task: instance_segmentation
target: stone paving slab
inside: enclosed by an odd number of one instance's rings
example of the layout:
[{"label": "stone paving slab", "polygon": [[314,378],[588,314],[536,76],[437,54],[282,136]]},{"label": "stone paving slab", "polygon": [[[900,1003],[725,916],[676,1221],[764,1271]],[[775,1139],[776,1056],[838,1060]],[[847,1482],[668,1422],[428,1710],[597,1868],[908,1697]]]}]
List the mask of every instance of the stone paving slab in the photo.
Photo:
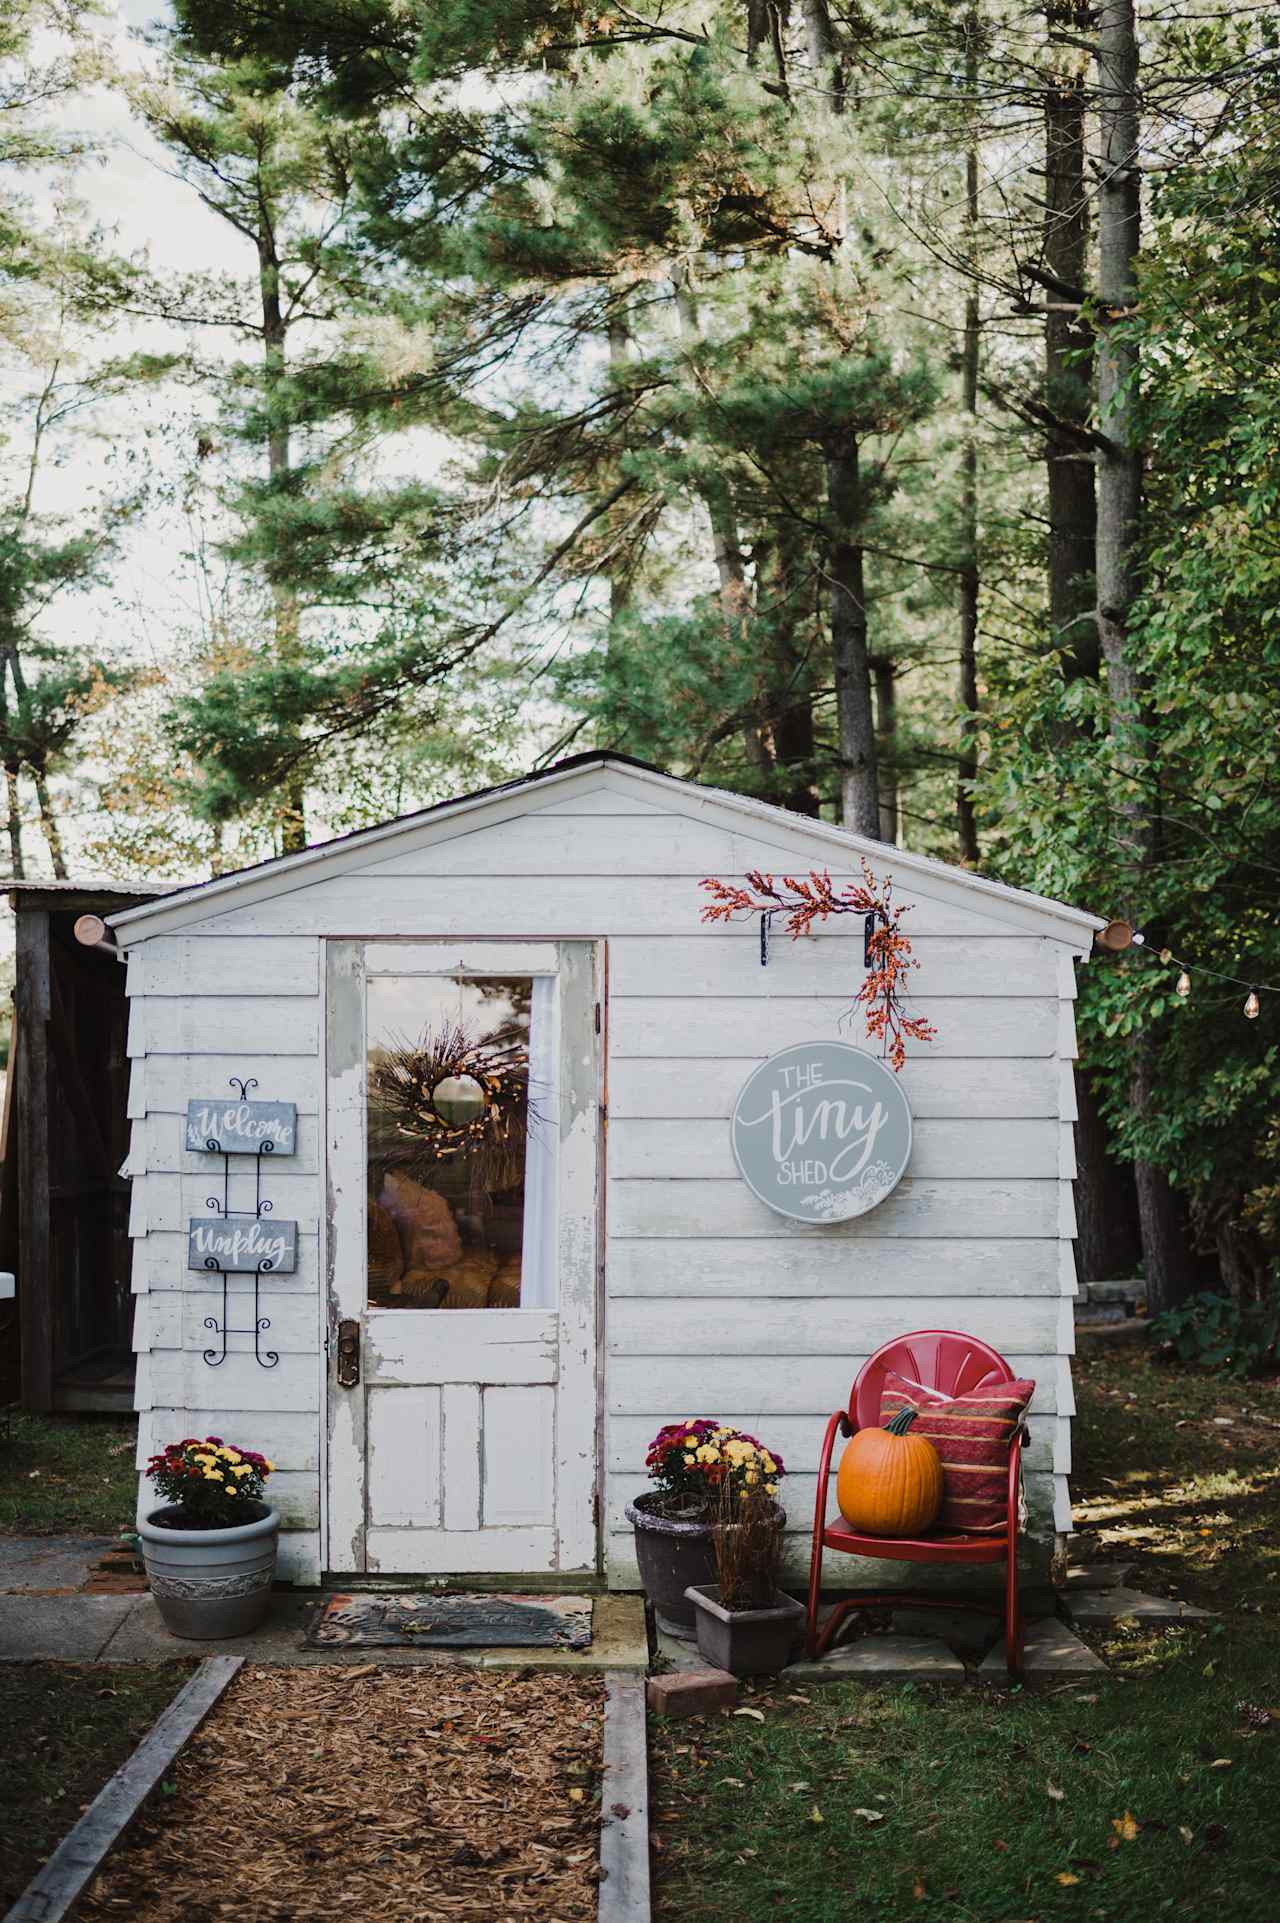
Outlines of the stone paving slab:
[{"label": "stone paving slab", "polygon": [[1066,1581],[1068,1593],[1079,1591],[1113,1589],[1127,1583],[1136,1565],[1131,1562],[1099,1562],[1091,1564],[1086,1563],[1068,1567]]},{"label": "stone paving slab", "polygon": [[1065,1602],[1073,1621],[1086,1625],[1109,1625],[1125,1617],[1132,1617],[1144,1622],[1162,1624],[1196,1620],[1211,1620],[1215,1613],[1177,1599],[1152,1595],[1120,1585],[1106,1589],[1071,1589]]},{"label": "stone paving slab", "polygon": [[[0,1660],[62,1660],[88,1662],[100,1659],[130,1613],[139,1606],[137,1598],[129,1596],[48,1596],[0,1595]],[[183,1645],[180,1652],[189,1656],[195,1646]]]},{"label": "stone paving slab", "polygon": [[781,1681],[807,1684],[850,1679],[870,1683],[912,1681],[964,1682],[965,1665],[944,1643],[935,1638],[892,1635],[865,1636],[815,1660],[802,1659],[781,1671]]},{"label": "stone paving slab", "polygon": [[[1027,1626],[1024,1644],[1024,1671],[1028,1682],[1065,1681],[1105,1676],[1108,1672],[1104,1663],[1067,1625],[1056,1618],[1047,1618]],[[1009,1683],[1003,1638],[977,1668],[979,1682],[1004,1686]]]},{"label": "stone paving slab", "polygon": [[92,1568],[115,1543],[112,1537],[72,1537],[60,1535],[41,1537],[0,1537],[0,1594],[80,1590],[88,1579]]}]

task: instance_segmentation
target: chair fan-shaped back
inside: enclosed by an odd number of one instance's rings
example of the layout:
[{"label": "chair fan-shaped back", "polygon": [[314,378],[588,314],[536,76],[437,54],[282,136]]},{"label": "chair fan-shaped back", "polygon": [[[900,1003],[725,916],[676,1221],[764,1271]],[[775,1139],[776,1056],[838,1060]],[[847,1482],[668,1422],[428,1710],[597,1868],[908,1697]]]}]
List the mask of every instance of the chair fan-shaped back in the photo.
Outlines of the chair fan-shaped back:
[{"label": "chair fan-shaped back", "polygon": [[873,1353],[864,1364],[852,1387],[849,1406],[850,1419],[858,1428],[878,1425],[884,1379],[892,1372],[912,1383],[952,1396],[968,1393],[983,1385],[1014,1380],[1014,1371],[1000,1354],[978,1339],[955,1331],[925,1330],[899,1336]]}]

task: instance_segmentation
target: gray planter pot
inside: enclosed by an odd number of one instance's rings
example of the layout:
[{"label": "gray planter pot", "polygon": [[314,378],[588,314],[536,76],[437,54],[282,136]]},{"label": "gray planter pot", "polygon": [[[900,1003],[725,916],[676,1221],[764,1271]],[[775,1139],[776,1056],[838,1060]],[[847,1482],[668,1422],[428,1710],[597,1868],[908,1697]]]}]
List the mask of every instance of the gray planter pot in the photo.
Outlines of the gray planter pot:
[{"label": "gray planter pot", "polygon": [[280,1518],[275,1510],[259,1503],[255,1520],[219,1531],[158,1526],[159,1520],[180,1513],[174,1505],[158,1509],[138,1526],[150,1588],[166,1627],[177,1637],[193,1640],[213,1640],[247,1634],[259,1625],[267,1612],[275,1569]]},{"label": "gray planter pot", "polygon": [[657,1615],[659,1628],[680,1639],[692,1642],[695,1632],[694,1607],[685,1599],[689,1585],[714,1583],[716,1574],[712,1527],[710,1523],[673,1518],[652,1512],[649,1506],[657,1499],[648,1491],[626,1507],[625,1514],[634,1527],[637,1561],[644,1590]]},{"label": "gray planter pot", "polygon": [[739,1675],[771,1674],[785,1667],[800,1639],[806,1606],[780,1591],[775,1592],[775,1603],[767,1608],[729,1611],[719,1603],[719,1584],[690,1586],[685,1595],[695,1612],[698,1650],[711,1666]]}]

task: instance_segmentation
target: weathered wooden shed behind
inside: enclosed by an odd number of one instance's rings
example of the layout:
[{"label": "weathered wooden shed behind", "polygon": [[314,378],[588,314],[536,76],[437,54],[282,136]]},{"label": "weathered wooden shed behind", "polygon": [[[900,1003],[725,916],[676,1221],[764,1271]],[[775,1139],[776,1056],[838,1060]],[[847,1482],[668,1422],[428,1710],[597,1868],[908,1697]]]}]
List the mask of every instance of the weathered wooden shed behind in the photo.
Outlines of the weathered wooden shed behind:
[{"label": "weathered wooden shed behind", "polygon": [[[845,1398],[859,1360],[886,1338],[923,1325],[957,1327],[990,1341],[1037,1383],[1026,1472],[1035,1533],[1043,1545],[1069,1524],[1073,1255],[1074,957],[1088,953],[1097,918],[828,826],[601,754],[193,889],[114,918],[129,964],[134,1263],[141,1459],[167,1438],[214,1429],[275,1456],[287,1570],[310,1581],[327,1568],[497,1570],[482,1536],[487,1515],[498,1555],[531,1542],[529,1569],[601,1568],[614,1587],[637,1580],[625,1505],[644,1485],[645,1444],[660,1423],[709,1412],[767,1437],[788,1459],[786,1502],[801,1555],[823,1418]],[[590,1092],[595,1300],[575,1305],[574,1338],[592,1345],[587,1384],[540,1429],[536,1385],[568,1380],[524,1307],[398,1321],[401,1351],[428,1324],[433,1400],[410,1404],[364,1322],[368,1425],[336,1380],[338,1319],[363,1289],[346,1226],[366,1205],[333,1148],[363,1092],[365,1057],[334,1013],[388,969],[499,971],[510,942],[522,968],[560,980],[563,1010],[581,1010],[571,1071]],[[902,1078],[916,1121],[908,1175],[888,1199],[855,1221],[791,1223],[759,1202],[735,1170],[727,1126],[737,1092],[755,1065],[791,1043],[836,1034],[866,1044],[860,1022],[841,1027],[863,968],[861,919],[851,918],[797,944],[778,937],[762,969],[755,930],[701,924],[700,878],[827,868],[844,880],[864,856],[912,907],[913,1005],[936,1024],[937,1040],[913,1046]],[[225,1089],[230,1077],[256,1076],[260,1097],[297,1103],[297,1152],[269,1172],[276,1213],[298,1222],[297,1271],[264,1282],[278,1367],[260,1367],[243,1336],[216,1368],[205,1364],[208,1279],[187,1272],[186,1222],[201,1209],[216,1164],[183,1137],[187,1101]],[[591,1462],[574,1458],[572,1539],[520,1526],[523,1475],[533,1516],[552,1438],[572,1423],[589,1440]],[[450,1450],[487,1397],[530,1437],[524,1461]],[[400,1452],[377,1517],[350,1487],[349,1465],[375,1446]],[[490,1345],[484,1365],[468,1363],[466,1345],[483,1322]],[[480,1518],[469,1562],[457,1562],[469,1515]]]},{"label": "weathered wooden shed behind", "polygon": [[125,971],[111,955],[77,943],[72,929],[81,914],[108,915],[146,900],[156,891],[79,882],[30,881],[6,883],[16,923],[16,986],[3,1126],[3,1183],[0,1189],[0,1266],[17,1274],[16,1342],[6,1346],[7,1391],[29,1409],[130,1410],[133,1386],[127,1180],[121,1171],[128,1147]]}]

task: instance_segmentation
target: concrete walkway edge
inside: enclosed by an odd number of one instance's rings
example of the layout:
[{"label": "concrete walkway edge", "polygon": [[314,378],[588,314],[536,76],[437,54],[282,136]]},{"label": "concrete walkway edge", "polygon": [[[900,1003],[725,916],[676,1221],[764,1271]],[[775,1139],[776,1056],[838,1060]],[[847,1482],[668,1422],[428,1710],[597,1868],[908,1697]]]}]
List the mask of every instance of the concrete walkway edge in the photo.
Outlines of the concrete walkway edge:
[{"label": "concrete walkway edge", "polygon": [[602,1873],[598,1896],[597,1923],[651,1923],[647,1734],[645,1677],[615,1671],[606,1677],[601,1804],[600,1868]]},{"label": "concrete walkway edge", "polygon": [[205,1659],[189,1681],[157,1719],[146,1736],[102,1790],[8,1912],[2,1923],[59,1923],[181,1749],[243,1665],[243,1657],[218,1656]]}]

